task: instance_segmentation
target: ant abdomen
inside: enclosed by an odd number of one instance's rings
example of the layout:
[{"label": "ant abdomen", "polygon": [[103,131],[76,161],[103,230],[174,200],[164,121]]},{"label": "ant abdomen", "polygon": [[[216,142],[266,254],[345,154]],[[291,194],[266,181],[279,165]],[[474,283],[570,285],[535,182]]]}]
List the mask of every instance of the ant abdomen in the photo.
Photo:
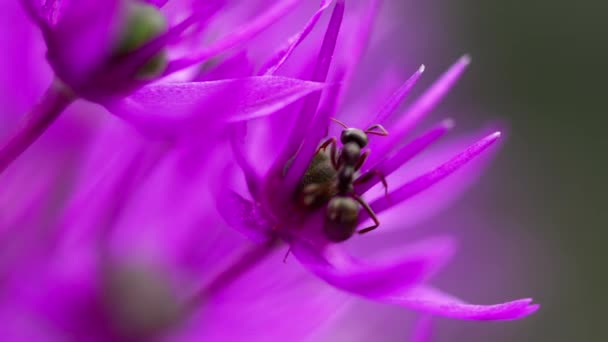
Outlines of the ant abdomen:
[{"label": "ant abdomen", "polygon": [[335,196],[329,202],[327,208],[326,217],[323,229],[326,236],[331,242],[341,242],[346,240],[354,234],[358,222],[359,204],[353,199],[349,197]]},{"label": "ant abdomen", "polygon": [[302,208],[315,209],[319,208],[328,201],[335,193],[335,188],[333,184],[337,174],[336,170],[332,165],[326,153],[319,151],[315,155],[309,167],[301,180],[296,193],[297,197],[297,201]]}]

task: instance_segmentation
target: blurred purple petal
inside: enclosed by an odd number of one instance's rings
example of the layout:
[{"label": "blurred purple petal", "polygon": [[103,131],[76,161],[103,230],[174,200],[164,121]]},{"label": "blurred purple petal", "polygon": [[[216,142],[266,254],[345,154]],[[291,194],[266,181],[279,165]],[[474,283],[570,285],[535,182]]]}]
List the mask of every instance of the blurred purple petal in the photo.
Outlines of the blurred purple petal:
[{"label": "blurred purple petal", "polygon": [[[305,99],[301,109],[289,134],[289,138],[286,145],[283,147],[270,172],[272,174],[277,174],[282,173],[287,162],[297,152],[312,121],[316,114],[321,97],[321,93],[313,93]],[[314,81],[325,82],[334,52],[344,13],[344,1],[338,0],[332,13],[315,66],[311,79]],[[290,196],[291,190],[287,189],[283,194],[278,196],[280,201],[285,200],[284,196]]]},{"label": "blurred purple petal", "polygon": [[390,133],[389,137],[382,140],[371,157],[369,162],[373,164],[380,157],[391,151],[410,131],[414,126],[438,104],[449,91],[466,69],[470,62],[470,57],[466,55],[462,57],[434,82],[419,98],[404,111],[399,121],[387,128]]},{"label": "blurred purple petal", "polygon": [[283,64],[293,52],[298,45],[304,40],[315,26],[325,9],[329,7],[333,0],[323,0],[318,11],[313,15],[302,30],[290,38],[289,39],[285,47],[274,53],[274,55],[260,68],[259,75],[273,75]]},{"label": "blurred purple petal", "polygon": [[247,200],[231,190],[223,189],[219,195],[216,204],[219,212],[229,225],[254,241],[260,243],[267,241],[272,237],[272,220],[264,213],[262,208],[254,203]]},{"label": "blurred purple petal", "polygon": [[536,304],[532,304],[532,299],[524,299],[492,305],[478,305],[468,304],[459,299],[434,288],[425,286],[420,286],[402,295],[396,295],[386,298],[387,302],[400,305],[406,306],[416,310],[427,312],[436,315],[460,319],[479,320],[506,320],[522,318],[535,312],[541,307]]},{"label": "blurred purple petal", "polygon": [[271,76],[230,79],[217,81],[184,83],[162,83],[148,86],[141,89],[122,101],[109,104],[108,108],[111,112],[133,124],[144,131],[153,135],[167,135],[172,136],[189,132],[198,134],[219,122],[235,122],[269,115],[304,96],[322,89],[324,85],[320,83]]},{"label": "blurred purple petal", "polygon": [[364,263],[353,259],[337,248],[328,248],[322,256],[306,243],[299,241],[294,242],[292,249],[295,256],[309,269],[318,276],[333,286],[345,291],[371,299],[384,301],[395,293],[406,291],[428,277],[435,272],[449,260],[455,251],[455,242],[449,238],[434,238],[406,247],[397,255],[391,256],[390,260],[379,263]]},{"label": "blurred purple petal", "polygon": [[296,6],[298,2],[297,0],[282,0],[277,3],[259,16],[240,27],[235,29],[229,34],[219,40],[214,44],[201,51],[194,53],[187,57],[172,61],[168,67],[166,73],[168,74],[202,62],[231,48],[245,42],[261,32]]},{"label": "blurred purple petal", "polygon": [[373,209],[377,214],[425,190],[440,181],[466,164],[485,150],[495,142],[500,137],[500,133],[496,132],[479,141],[434,170],[415,179],[402,186],[396,190],[390,192],[388,196],[376,200],[370,204]]}]

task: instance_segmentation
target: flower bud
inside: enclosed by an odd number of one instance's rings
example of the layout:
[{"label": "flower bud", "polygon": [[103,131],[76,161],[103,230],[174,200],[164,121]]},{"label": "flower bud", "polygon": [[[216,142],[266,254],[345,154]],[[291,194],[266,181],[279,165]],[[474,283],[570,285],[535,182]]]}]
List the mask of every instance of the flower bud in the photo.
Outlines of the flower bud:
[{"label": "flower bud", "polygon": [[[121,57],[141,47],[154,38],[167,31],[168,27],[166,19],[162,13],[154,6],[137,1],[130,1],[128,5],[125,23],[118,43],[114,53],[116,57]],[[167,58],[166,51],[161,51],[149,60],[137,73],[137,78],[142,79],[151,79],[160,75],[164,70],[167,64]]]}]

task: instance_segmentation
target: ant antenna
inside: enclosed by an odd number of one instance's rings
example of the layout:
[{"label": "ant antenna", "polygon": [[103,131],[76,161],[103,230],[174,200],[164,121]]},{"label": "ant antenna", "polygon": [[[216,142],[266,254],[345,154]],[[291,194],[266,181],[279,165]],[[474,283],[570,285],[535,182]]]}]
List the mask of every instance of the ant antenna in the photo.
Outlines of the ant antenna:
[{"label": "ant antenna", "polygon": [[388,131],[381,125],[379,124],[375,124],[371,126],[364,131],[367,134],[382,136],[387,136],[389,135]]},{"label": "ant antenna", "polygon": [[349,128],[346,124],[339,120],[335,118],[329,118],[333,121],[340,125],[344,128],[347,129]]}]

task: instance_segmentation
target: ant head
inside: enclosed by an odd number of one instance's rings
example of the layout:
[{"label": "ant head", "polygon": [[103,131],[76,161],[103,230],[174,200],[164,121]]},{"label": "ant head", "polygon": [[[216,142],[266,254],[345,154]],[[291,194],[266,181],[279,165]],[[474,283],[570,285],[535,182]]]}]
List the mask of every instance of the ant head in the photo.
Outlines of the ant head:
[{"label": "ant head", "polygon": [[360,148],[364,148],[368,143],[368,138],[366,133],[360,129],[356,128],[347,128],[342,131],[341,136],[341,140],[342,144],[347,144],[345,143],[353,142],[357,144]]}]

